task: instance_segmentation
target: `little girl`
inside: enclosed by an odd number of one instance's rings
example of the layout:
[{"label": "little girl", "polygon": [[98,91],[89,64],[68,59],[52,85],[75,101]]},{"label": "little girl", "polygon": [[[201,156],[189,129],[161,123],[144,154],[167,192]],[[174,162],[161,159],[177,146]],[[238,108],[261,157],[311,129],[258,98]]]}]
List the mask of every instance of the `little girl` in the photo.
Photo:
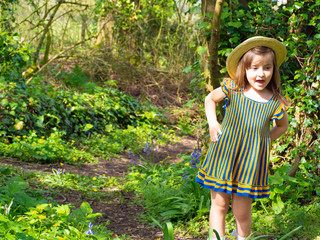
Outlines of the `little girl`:
[{"label": "little girl", "polygon": [[[271,142],[281,136],[288,129],[288,120],[286,112],[287,100],[281,95],[279,67],[286,57],[286,47],[276,39],[258,36],[248,39],[235,48],[227,58],[227,71],[232,79],[225,79],[219,88],[215,89],[205,99],[205,109],[209,127],[210,137],[212,141],[205,159],[196,177],[196,181],[211,191],[210,229],[214,229],[223,237],[225,233],[225,219],[229,206],[230,201],[232,197],[232,208],[236,221],[237,239],[241,240],[250,235],[252,221],[251,216],[251,207],[252,199],[268,197],[270,193],[268,182],[268,164],[271,146]],[[221,127],[217,121],[216,112],[216,104],[224,99],[226,111]],[[270,130],[270,121],[275,119],[275,126]]]}]

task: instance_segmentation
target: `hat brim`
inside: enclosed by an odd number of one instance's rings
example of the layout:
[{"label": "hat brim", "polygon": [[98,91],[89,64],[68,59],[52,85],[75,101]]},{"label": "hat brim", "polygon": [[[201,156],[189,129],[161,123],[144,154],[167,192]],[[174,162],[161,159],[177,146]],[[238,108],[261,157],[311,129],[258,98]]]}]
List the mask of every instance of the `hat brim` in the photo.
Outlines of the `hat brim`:
[{"label": "hat brim", "polygon": [[271,38],[260,36],[255,36],[257,37],[253,37],[246,40],[240,44],[235,48],[233,50],[229,55],[227,59],[226,65],[229,76],[233,79],[235,79],[237,67],[240,60],[243,55],[252,48],[260,46],[263,46],[271,48],[275,53],[278,67],[282,64],[286,56],[287,52],[286,47],[279,41],[273,38]]}]

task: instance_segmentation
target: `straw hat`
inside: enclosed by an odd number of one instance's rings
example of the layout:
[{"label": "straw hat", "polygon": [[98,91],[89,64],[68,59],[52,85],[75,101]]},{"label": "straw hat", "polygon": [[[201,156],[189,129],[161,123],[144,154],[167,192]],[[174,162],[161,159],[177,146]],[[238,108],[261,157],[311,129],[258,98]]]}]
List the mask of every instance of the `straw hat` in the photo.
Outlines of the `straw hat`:
[{"label": "straw hat", "polygon": [[263,46],[271,48],[275,53],[276,55],[277,63],[278,67],[282,64],[286,56],[287,51],[285,47],[282,43],[275,39],[261,36],[255,36],[257,37],[253,37],[246,40],[240,44],[235,48],[233,50],[229,55],[227,59],[226,65],[229,75],[233,80],[235,77],[238,64],[238,63],[241,58],[246,52],[252,48],[259,46]]}]

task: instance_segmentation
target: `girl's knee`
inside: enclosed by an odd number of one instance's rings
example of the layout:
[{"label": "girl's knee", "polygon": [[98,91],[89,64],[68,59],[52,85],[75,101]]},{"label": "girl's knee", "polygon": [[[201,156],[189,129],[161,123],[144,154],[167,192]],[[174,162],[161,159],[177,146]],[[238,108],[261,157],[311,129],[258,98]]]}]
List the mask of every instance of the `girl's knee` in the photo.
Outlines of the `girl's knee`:
[{"label": "girl's knee", "polygon": [[251,211],[240,211],[233,209],[232,208],[234,216],[238,222],[251,222]]},{"label": "girl's knee", "polygon": [[237,220],[242,221],[250,220],[251,218],[251,209],[252,199],[251,199],[247,197],[242,197],[234,195],[232,201],[232,210],[234,215]]},{"label": "girl's knee", "polygon": [[217,192],[211,191],[211,207],[219,211],[222,211],[227,212],[229,207],[231,197],[230,194],[225,193],[221,192]]}]

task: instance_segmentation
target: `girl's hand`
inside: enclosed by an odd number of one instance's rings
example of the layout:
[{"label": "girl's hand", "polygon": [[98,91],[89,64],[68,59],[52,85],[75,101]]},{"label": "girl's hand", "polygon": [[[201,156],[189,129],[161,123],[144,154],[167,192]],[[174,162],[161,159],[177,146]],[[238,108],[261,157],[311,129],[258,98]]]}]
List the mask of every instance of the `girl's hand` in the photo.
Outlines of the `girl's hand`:
[{"label": "girl's hand", "polygon": [[209,130],[211,141],[216,142],[217,142],[219,138],[218,137],[221,133],[222,135],[221,128],[220,124],[216,121],[215,121],[210,124],[209,125]]}]

